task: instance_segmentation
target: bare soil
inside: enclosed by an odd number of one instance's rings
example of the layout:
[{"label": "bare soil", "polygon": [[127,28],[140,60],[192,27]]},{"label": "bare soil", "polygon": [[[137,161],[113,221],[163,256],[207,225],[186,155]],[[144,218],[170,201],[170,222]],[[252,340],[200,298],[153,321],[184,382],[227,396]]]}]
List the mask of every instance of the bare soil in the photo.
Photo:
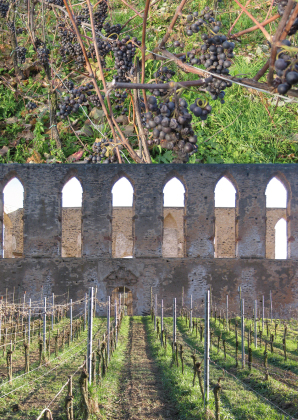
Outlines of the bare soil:
[{"label": "bare soil", "polygon": [[148,419],[152,420],[175,419],[179,418],[177,410],[172,404],[166,390],[164,389],[161,375],[150,352],[147,340],[145,328],[143,322],[140,320],[131,319],[130,323],[129,342],[126,351],[126,361],[120,373],[120,382],[121,384],[119,392],[110,406],[110,412],[105,413],[107,419],[111,419],[124,420],[128,419],[133,420],[143,420]]}]

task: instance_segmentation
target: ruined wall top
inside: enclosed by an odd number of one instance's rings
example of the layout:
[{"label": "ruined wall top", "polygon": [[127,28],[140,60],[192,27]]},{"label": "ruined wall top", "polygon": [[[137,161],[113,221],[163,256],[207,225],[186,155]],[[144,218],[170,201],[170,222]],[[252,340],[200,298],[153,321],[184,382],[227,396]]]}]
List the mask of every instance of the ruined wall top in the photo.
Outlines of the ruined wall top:
[{"label": "ruined wall top", "polygon": [[[214,258],[214,222],[215,218],[214,197],[214,189],[219,179],[224,176],[232,182],[236,190],[236,227],[237,258],[266,258],[266,203],[265,190],[270,179],[275,176],[282,182],[288,193],[287,217],[288,227],[288,259],[298,259],[298,167],[294,164],[243,164],[165,165],[94,165],[76,164],[48,165],[26,164],[2,164],[0,168],[0,214],[3,215],[3,188],[12,178],[17,177],[24,187],[24,258],[37,257],[59,257],[61,253],[61,191],[66,182],[75,176],[81,183],[83,190],[82,219],[82,257],[111,257],[112,187],[117,180],[124,176],[130,181],[134,189],[133,217],[134,221],[134,257],[162,257],[163,205],[163,187],[173,177],[177,177],[185,186],[185,257]],[[1,242],[3,222],[0,226]]]}]

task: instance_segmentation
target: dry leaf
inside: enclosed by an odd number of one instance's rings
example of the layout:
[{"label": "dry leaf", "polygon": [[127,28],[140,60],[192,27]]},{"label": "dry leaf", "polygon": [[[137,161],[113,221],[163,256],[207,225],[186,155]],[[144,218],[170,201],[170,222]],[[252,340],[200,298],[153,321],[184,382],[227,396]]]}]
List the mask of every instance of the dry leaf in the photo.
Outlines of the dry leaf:
[{"label": "dry leaf", "polygon": [[80,160],[82,158],[84,151],[85,150],[81,149],[80,150],[74,153],[67,158],[67,161],[72,162],[74,162]]},{"label": "dry leaf", "polygon": [[3,146],[0,150],[0,156],[4,156],[8,153],[9,149],[7,146]]},{"label": "dry leaf", "polygon": [[26,140],[27,141],[33,140],[34,139],[34,135],[29,128],[26,129],[22,131],[22,132],[18,134],[17,139],[18,140],[20,140],[22,138]]},{"label": "dry leaf", "polygon": [[41,157],[41,156],[37,151],[33,151],[33,152],[32,156],[27,159],[26,163],[42,163],[44,162]]}]

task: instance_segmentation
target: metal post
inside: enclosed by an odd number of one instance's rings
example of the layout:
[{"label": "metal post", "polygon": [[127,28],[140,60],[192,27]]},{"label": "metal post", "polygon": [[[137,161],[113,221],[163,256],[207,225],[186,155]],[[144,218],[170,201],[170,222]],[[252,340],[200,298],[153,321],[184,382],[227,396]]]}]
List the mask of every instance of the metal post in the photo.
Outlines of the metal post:
[{"label": "metal post", "polygon": [[256,349],[257,347],[257,300],[255,300],[254,303],[254,343]]},{"label": "metal post", "polygon": [[52,293],[52,329],[53,331],[54,323],[54,293]]},{"label": "metal post", "polygon": [[155,294],[155,299],[154,314],[154,330],[156,331],[157,315],[157,294]]},{"label": "metal post", "polygon": [[89,377],[89,384],[93,383],[92,382],[92,342],[93,336],[92,332],[93,328],[93,305],[94,289],[92,286],[89,290],[89,295],[88,316],[88,332],[87,353],[87,369]]},{"label": "metal post", "polygon": [[209,361],[210,339],[210,291],[208,290],[205,295],[205,320],[204,343],[204,409],[207,404],[208,404],[209,398]]},{"label": "metal post", "polygon": [[45,296],[44,298],[44,309],[43,326],[43,351],[46,352],[46,302],[47,298]]},{"label": "metal post", "polygon": [[31,299],[29,299],[29,304],[28,319],[28,343],[30,346],[30,341],[31,325]]},{"label": "metal post", "polygon": [[229,330],[229,326],[228,319],[229,321],[228,312],[228,295],[226,295],[226,327],[228,332]]},{"label": "metal post", "polygon": [[242,356],[242,368],[246,367],[245,366],[245,327],[244,310],[244,299],[242,299],[241,306],[241,338]]},{"label": "metal post", "polygon": [[265,309],[264,298],[264,294],[262,297],[262,331],[264,331],[264,315]]},{"label": "metal post", "polygon": [[272,322],[273,317],[272,314],[273,316],[272,311],[272,292],[270,289],[270,314],[271,322]]},{"label": "metal post", "polygon": [[117,329],[118,324],[118,320],[117,305],[117,299],[115,299],[115,327],[116,339],[116,343],[118,343],[118,327]]},{"label": "metal post", "polygon": [[192,295],[191,295],[190,310],[190,331],[192,331],[192,318],[193,306]]},{"label": "metal post", "polygon": [[173,301],[173,352],[174,350],[174,344],[176,341],[176,298],[174,298]]},{"label": "metal post", "polygon": [[161,301],[161,345],[163,345],[163,298]]},{"label": "metal post", "polygon": [[110,296],[108,296],[108,300],[107,315],[107,348],[108,362],[110,359]]},{"label": "metal post", "polygon": [[240,314],[241,312],[241,286],[238,287],[239,296],[239,300]]},{"label": "metal post", "polygon": [[70,339],[72,343],[73,340],[73,310],[72,299],[70,299]]},{"label": "metal post", "polygon": [[84,330],[86,329],[87,319],[87,293],[85,293],[84,311]]}]

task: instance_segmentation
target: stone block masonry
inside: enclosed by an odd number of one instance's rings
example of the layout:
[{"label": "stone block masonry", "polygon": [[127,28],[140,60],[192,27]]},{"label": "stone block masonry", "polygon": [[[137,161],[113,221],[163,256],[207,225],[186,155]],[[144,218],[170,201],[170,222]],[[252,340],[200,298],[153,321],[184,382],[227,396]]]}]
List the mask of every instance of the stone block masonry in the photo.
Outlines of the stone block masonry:
[{"label": "stone block masonry", "polygon": [[[58,165],[0,165],[0,214],[3,215],[3,188],[12,178],[17,177],[24,187],[23,232],[23,256],[17,259],[0,258],[0,295],[4,295],[7,287],[10,291],[14,287],[21,293],[26,290],[28,296],[35,294],[43,288],[44,292],[62,294],[69,288],[71,298],[76,299],[83,296],[89,286],[97,286],[99,299],[105,301],[115,288],[126,286],[132,293],[134,315],[150,310],[150,288],[170,306],[173,297],[180,298],[183,286],[186,302],[193,295],[194,301],[200,302],[207,287],[212,286],[214,299],[224,304],[226,294],[230,294],[230,302],[237,301],[238,285],[242,287],[242,295],[247,301],[247,307],[251,306],[252,300],[264,294],[268,304],[271,289],[276,312],[287,313],[298,306],[298,165],[173,165],[90,165],[80,164]],[[111,190],[115,182],[124,175],[134,187],[134,201],[132,209],[131,241],[133,258],[113,258],[113,214]],[[82,183],[83,199],[81,214],[81,257],[73,258],[62,257],[62,221],[61,192],[64,184],[74,176]],[[272,249],[266,245],[266,228],[272,231],[276,216],[266,212],[265,190],[268,182],[275,176],[282,182],[288,192],[288,206],[281,213],[287,222],[288,240],[288,260],[272,260]],[[229,235],[226,239],[227,247],[217,259],[214,254],[216,214],[214,203],[214,190],[219,179],[224,176],[230,180],[236,188],[235,232],[235,258],[227,258],[234,248]],[[184,243],[177,237],[181,252],[178,257],[163,257],[163,235],[170,237],[178,225],[173,211],[170,218],[163,207],[163,190],[165,183],[176,176],[185,186],[185,207],[182,216],[183,230],[177,228],[177,232],[184,231]],[[1,215],[0,232],[0,254],[2,257],[3,220]],[[232,212],[221,216],[230,222]]]}]

